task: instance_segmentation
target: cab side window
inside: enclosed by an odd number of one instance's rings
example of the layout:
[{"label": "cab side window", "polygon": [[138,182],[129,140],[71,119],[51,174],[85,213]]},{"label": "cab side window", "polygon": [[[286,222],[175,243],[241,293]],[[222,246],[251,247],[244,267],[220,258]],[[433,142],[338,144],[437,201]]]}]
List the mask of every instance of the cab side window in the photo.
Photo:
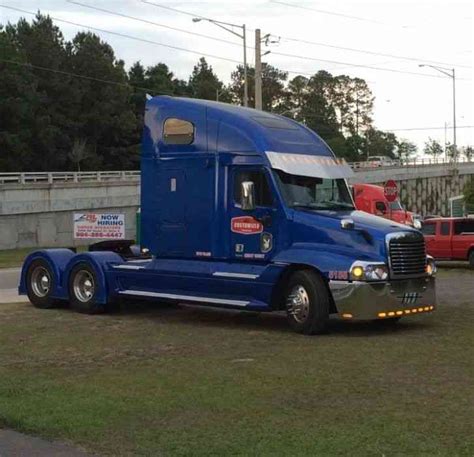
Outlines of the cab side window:
[{"label": "cab side window", "polygon": [[467,233],[471,234],[474,233],[474,220],[462,220],[460,221],[456,221],[454,224],[454,234],[457,235]]},{"label": "cab side window", "polygon": [[421,232],[425,235],[435,235],[436,224],[433,222],[431,223],[424,223],[421,229]]},{"label": "cab side window", "polygon": [[450,223],[448,222],[442,222],[440,228],[440,235],[446,236],[450,234]]},{"label": "cab side window", "polygon": [[256,206],[268,207],[273,205],[273,200],[270,187],[266,176],[263,171],[250,171],[238,170],[234,176],[234,186],[233,190],[234,198],[234,202],[239,205],[241,204],[241,182],[250,181],[254,183],[255,197],[255,202]]},{"label": "cab side window", "polygon": [[378,201],[375,203],[376,211],[377,211],[383,214],[384,214],[387,212],[387,208],[384,202],[380,201]]}]

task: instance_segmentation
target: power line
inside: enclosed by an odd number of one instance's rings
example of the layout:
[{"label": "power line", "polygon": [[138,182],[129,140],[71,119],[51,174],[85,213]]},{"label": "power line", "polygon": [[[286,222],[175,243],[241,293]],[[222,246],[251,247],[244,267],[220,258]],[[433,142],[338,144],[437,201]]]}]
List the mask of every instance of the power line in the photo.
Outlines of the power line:
[{"label": "power line", "polygon": [[302,43],[315,46],[328,47],[326,48],[336,49],[370,55],[394,58],[397,59],[418,62],[423,63],[428,63],[452,66],[455,67],[471,69],[472,67],[466,65],[456,64],[431,60],[428,60],[416,57],[403,56],[394,54],[384,53],[373,51],[341,46],[334,45],[327,43],[318,42],[302,39],[297,38],[278,35],[282,39],[295,42]]},{"label": "power line", "polygon": [[[240,64],[241,62],[237,60],[193,50],[186,48],[176,46],[158,42],[137,37],[130,35],[103,29],[66,20],[50,16],[53,20],[71,25],[114,35],[119,36],[123,38],[128,38],[134,40],[156,45],[197,55],[202,56],[218,59],[234,63]],[[5,8],[32,15],[36,15],[37,13],[6,5],[0,5],[0,7]]]},{"label": "power line", "polygon": [[[151,89],[138,86],[127,83],[123,83],[89,76],[65,71],[36,65],[24,62],[20,62],[12,60],[0,58],[0,62],[2,62],[21,66],[55,73],[74,77],[113,85],[125,87],[129,87],[146,91],[153,92],[153,90]],[[162,94],[167,95],[175,95],[169,92],[162,92]]]},{"label": "power line", "polygon": [[[424,73],[386,68],[370,65],[358,64],[333,60],[316,58],[308,56],[285,53],[276,51],[272,51],[271,55],[274,55],[312,61],[328,63],[338,65],[342,65],[350,67],[363,68],[394,73],[442,79],[443,76],[433,75]],[[147,0],[139,0],[143,3],[151,5],[155,7],[160,8],[193,17],[209,20],[214,20],[214,19],[179,9],[151,2]],[[403,59],[405,57],[386,54],[384,56]],[[344,48],[342,49],[354,51],[354,48]],[[415,58],[408,58],[410,60],[421,61]],[[322,44],[314,42],[310,44],[322,45]],[[329,45],[330,47],[338,48],[337,46]],[[463,78],[458,78],[458,80],[466,80]],[[286,38],[292,40],[297,40],[299,39]],[[306,40],[298,40],[303,42]],[[430,63],[434,61],[426,61]],[[282,39],[286,37],[281,36]],[[366,52],[361,50],[360,50],[360,52]],[[448,65],[450,64],[444,63],[444,64]]]},{"label": "power line", "polygon": [[152,25],[187,34],[217,41],[236,46],[242,47],[242,44],[233,41],[207,35],[183,29],[152,21],[109,10],[86,4],[82,3],[72,0],[67,0],[68,3],[77,5],[94,10],[111,14],[113,15],[130,19],[147,24]]},{"label": "power line", "polygon": [[[453,127],[451,126],[444,126],[442,127],[419,127],[407,128],[387,129],[383,129],[381,130],[390,131],[413,131],[434,130],[438,130],[453,129]],[[469,129],[474,128],[474,126],[470,126],[468,125],[466,126],[456,126],[456,129]]]},{"label": "power line", "polygon": [[[153,92],[153,90],[151,89],[138,86],[127,83],[120,83],[120,82],[102,79],[65,71],[50,68],[12,60],[0,58],[0,62],[12,64],[55,73],[74,77],[118,86],[127,87]],[[380,129],[383,131],[418,131],[437,130],[452,129],[452,126],[443,126],[441,127],[414,127],[410,128]],[[456,129],[470,129],[474,128],[474,125],[468,125],[464,126],[457,126]],[[170,92],[160,92],[164,95],[177,95]],[[319,116],[303,116],[308,118],[321,117]]]},{"label": "power line", "polygon": [[[397,54],[384,53],[368,50],[342,46],[335,45],[328,43],[319,42],[280,35],[274,35],[285,40],[307,44],[316,46],[327,47],[333,49],[338,49],[346,51],[378,56],[387,57],[417,62],[421,62],[445,65],[455,66],[455,67],[471,69],[471,67],[467,65],[456,64],[408,56],[396,55]],[[145,0],[140,0],[141,2],[160,8],[193,17],[198,17],[202,19],[211,19],[206,17],[186,11],[171,7],[155,3]],[[286,3],[274,1],[274,3],[281,3],[286,4]],[[206,38],[212,38],[208,36],[204,35]],[[254,30],[250,29],[248,30],[252,31]],[[227,41],[226,39],[221,41]]]},{"label": "power line", "polygon": [[270,2],[301,9],[318,12],[319,13],[350,19],[366,22],[374,23],[382,25],[389,25],[382,22],[372,19],[340,13],[335,12],[331,11],[318,9],[290,3],[282,1],[276,0],[269,0]]},{"label": "power line", "polygon": [[[133,40],[156,45],[189,53],[196,55],[218,59],[240,65],[240,61],[221,56],[202,52],[158,42],[121,33],[90,26],[50,16],[53,20],[71,25],[118,36],[124,38],[132,39]],[[380,68],[380,70],[398,73],[405,73],[419,76],[442,79],[442,76],[421,73],[407,72],[399,70],[387,69]],[[312,60],[366,68],[379,69],[379,68],[341,62],[319,59],[314,59],[309,57],[301,56],[301,58]],[[36,15],[36,13],[7,5],[0,5],[0,7],[32,15]],[[313,77],[314,73],[301,72],[281,69],[281,70],[291,74],[309,75]],[[288,57],[299,57],[290,54],[278,53],[274,53],[272,54]],[[162,5],[153,4],[144,0],[140,0],[143,2],[162,7]],[[460,78],[456,80],[461,81],[466,79]],[[170,9],[170,7],[165,7],[166,9]],[[190,13],[183,13],[186,14],[193,15]]]}]

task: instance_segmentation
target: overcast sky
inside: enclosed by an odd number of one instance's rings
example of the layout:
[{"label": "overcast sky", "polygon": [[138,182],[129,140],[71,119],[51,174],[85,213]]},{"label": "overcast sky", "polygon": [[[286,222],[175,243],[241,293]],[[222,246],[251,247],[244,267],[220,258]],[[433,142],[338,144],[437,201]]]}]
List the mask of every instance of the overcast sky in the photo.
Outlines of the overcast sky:
[{"label": "overcast sky", "polygon": [[[396,130],[397,136],[415,141],[420,147],[429,136],[445,143],[444,124],[448,123],[447,139],[452,142],[452,80],[429,68],[418,68],[421,62],[457,69],[457,123],[459,127],[474,125],[473,106],[473,2],[443,0],[311,1],[282,0],[282,4],[270,0],[212,1],[171,1],[145,0],[195,14],[237,24],[245,23],[248,28],[248,61],[253,64],[254,28],[281,37],[280,42],[269,47],[272,52],[262,59],[283,70],[312,74],[322,69],[367,80],[375,98],[374,117],[376,126],[381,129],[414,129],[439,126],[438,130]],[[236,64],[220,58],[242,61],[242,53],[239,38],[207,22],[193,23],[191,16],[159,8],[139,0],[76,0],[81,3],[177,28],[232,41],[234,45],[199,37],[72,4],[64,0],[1,0],[0,4],[12,6],[33,12],[39,10],[54,17],[195,51],[195,54],[97,31],[114,48],[116,55],[130,65],[138,59],[146,66],[160,62],[166,63],[177,77],[187,79],[201,53],[215,56],[206,58],[221,79],[227,83]],[[458,128],[458,146],[474,145],[474,128]],[[21,15],[30,19],[29,15],[0,8],[0,23],[16,22]],[[392,55],[383,56],[288,40],[293,38],[329,45]],[[68,40],[82,27],[58,23]],[[351,66],[355,64],[420,74],[408,74]],[[303,58],[278,56],[277,52],[307,57]],[[310,59],[343,62],[338,64]]]}]

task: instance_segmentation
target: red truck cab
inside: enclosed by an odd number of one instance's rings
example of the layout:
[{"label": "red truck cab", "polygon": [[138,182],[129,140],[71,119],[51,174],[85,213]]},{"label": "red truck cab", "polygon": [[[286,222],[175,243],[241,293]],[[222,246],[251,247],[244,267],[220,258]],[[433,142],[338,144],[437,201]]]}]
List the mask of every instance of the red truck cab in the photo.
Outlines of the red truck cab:
[{"label": "red truck cab", "polygon": [[413,213],[405,210],[398,199],[393,202],[388,202],[384,195],[384,187],[370,184],[353,184],[353,192],[355,203],[357,209],[368,213],[377,215],[394,221],[400,223],[413,226],[415,223],[415,218]]},{"label": "red truck cab", "polygon": [[421,230],[425,238],[427,253],[436,259],[451,260],[468,260],[472,268],[474,268],[474,218],[432,218],[424,221]]}]

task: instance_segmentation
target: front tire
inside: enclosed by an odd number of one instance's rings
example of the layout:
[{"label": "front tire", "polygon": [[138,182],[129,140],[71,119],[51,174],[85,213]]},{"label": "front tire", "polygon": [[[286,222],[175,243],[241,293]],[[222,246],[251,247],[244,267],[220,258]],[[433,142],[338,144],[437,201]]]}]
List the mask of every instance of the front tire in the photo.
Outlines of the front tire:
[{"label": "front tire", "polygon": [[469,264],[470,268],[474,269],[474,250],[472,250],[469,255]]},{"label": "front tire", "polygon": [[51,298],[51,294],[55,288],[55,281],[54,274],[49,264],[43,259],[39,259],[32,262],[28,269],[26,277],[26,281],[27,295],[30,301],[36,308],[43,309],[49,309],[57,307],[58,302]]},{"label": "front tire", "polygon": [[314,271],[308,270],[301,270],[293,274],[288,282],[286,292],[285,300],[287,312],[287,317],[289,324],[292,328],[296,332],[308,335],[325,332],[329,318],[329,305],[330,303],[328,290],[322,277]]},{"label": "front tire", "polygon": [[72,309],[80,313],[89,314],[99,314],[105,312],[105,305],[97,302],[97,297],[100,285],[96,273],[92,267],[86,263],[80,263],[72,269],[69,279],[69,290],[70,304]]}]

